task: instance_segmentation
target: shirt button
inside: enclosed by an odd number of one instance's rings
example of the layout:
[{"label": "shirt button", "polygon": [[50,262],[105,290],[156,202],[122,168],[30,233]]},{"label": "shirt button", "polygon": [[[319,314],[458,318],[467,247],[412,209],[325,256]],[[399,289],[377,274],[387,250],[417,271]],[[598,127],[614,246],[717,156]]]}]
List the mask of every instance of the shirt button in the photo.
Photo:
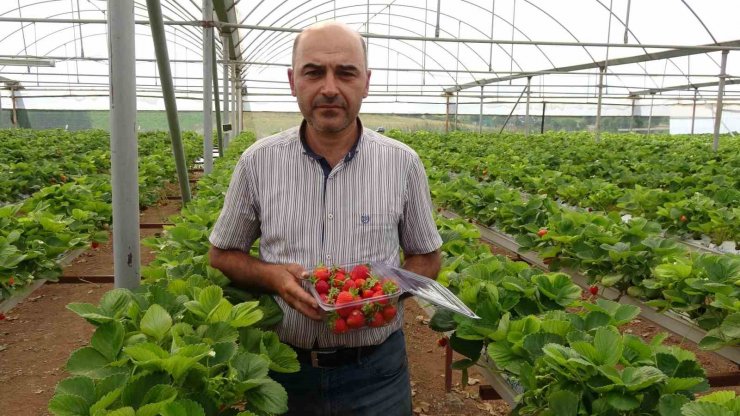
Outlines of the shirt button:
[{"label": "shirt button", "polygon": [[330,220],[334,218],[333,214],[331,213],[328,214],[328,219],[330,219]]},{"label": "shirt button", "polygon": [[329,260],[331,259],[331,255],[326,255],[326,259]]}]

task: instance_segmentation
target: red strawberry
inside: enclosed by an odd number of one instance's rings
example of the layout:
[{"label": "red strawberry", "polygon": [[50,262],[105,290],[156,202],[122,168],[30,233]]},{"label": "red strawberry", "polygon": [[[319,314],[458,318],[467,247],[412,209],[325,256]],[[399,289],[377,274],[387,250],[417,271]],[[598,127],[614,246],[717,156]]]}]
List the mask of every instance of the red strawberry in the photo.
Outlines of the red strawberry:
[{"label": "red strawberry", "polygon": [[350,279],[346,279],[342,287],[342,291],[348,291],[351,289],[356,288],[356,282]]},{"label": "red strawberry", "polygon": [[448,340],[446,337],[442,337],[437,340],[437,345],[441,347],[446,347],[448,344]]},{"label": "red strawberry", "polygon": [[328,294],[330,288],[329,283],[325,280],[318,280],[315,285],[315,287],[316,291],[320,294]]},{"label": "red strawberry", "polygon": [[8,283],[11,287],[12,286],[16,283],[15,282],[14,278],[15,277],[11,276],[8,281]]},{"label": "red strawberry", "polygon": [[366,289],[362,291],[362,298],[365,299],[370,298],[374,296],[375,292],[369,289]]},{"label": "red strawberry", "polygon": [[350,273],[350,276],[352,280],[364,279],[368,278],[370,274],[370,270],[367,265],[363,264],[359,264],[352,269]]},{"label": "red strawberry", "polygon": [[380,291],[382,291],[382,284],[381,286],[380,282],[376,282],[371,288],[371,290],[375,292]]},{"label": "red strawberry", "polygon": [[339,334],[347,332],[348,328],[346,321],[342,318],[341,317],[337,317],[330,325],[332,330],[335,334]]},{"label": "red strawberry", "polygon": [[2,313],[0,313],[0,321],[3,320],[7,319],[6,318],[6,316]]},{"label": "red strawberry", "polygon": [[358,309],[354,309],[346,319],[347,325],[352,329],[362,328],[365,324],[365,318],[362,312]]},{"label": "red strawberry", "polygon": [[[376,291],[372,297],[373,298],[377,298],[385,297],[386,295],[381,289],[380,291]],[[382,305],[386,305],[388,302],[388,298],[384,298],[386,299],[378,299],[377,302],[378,304]]]},{"label": "red strawberry", "polygon": [[548,232],[549,231],[545,228],[541,228],[537,233],[538,236],[540,237],[544,237]]},{"label": "red strawberry", "polygon": [[[345,291],[341,291],[337,296],[335,303],[336,306],[341,306],[354,301],[355,299],[352,293]],[[344,307],[346,308],[341,308],[337,310],[340,315],[345,318],[352,312],[352,308]]]},{"label": "red strawberry", "polygon": [[330,300],[327,294],[321,293],[323,294],[319,294],[319,296],[322,302],[326,304],[329,304],[330,302]]},{"label": "red strawberry", "polygon": [[553,262],[554,258],[555,257],[546,257],[548,258],[544,258],[543,261],[544,264],[549,265]]},{"label": "red strawberry", "polygon": [[65,175],[61,175],[60,177],[60,181],[63,182],[63,183],[67,181],[67,177]]},{"label": "red strawberry", "polygon": [[396,315],[397,311],[395,307],[395,306],[389,304],[384,307],[382,311],[382,314],[384,318],[387,322],[390,322]]},{"label": "red strawberry", "polygon": [[364,284],[365,286],[366,280],[364,279],[356,279],[355,281],[354,279],[355,285],[358,289],[359,289],[363,288]]},{"label": "red strawberry", "polygon": [[92,241],[91,243],[91,247],[93,250],[97,250],[98,249],[100,244],[96,241]]},{"label": "red strawberry", "polygon": [[387,294],[391,294],[395,293],[398,289],[398,287],[394,280],[389,279],[385,279],[382,285],[382,289],[383,293]]},{"label": "red strawberry", "polygon": [[375,313],[369,323],[368,326],[373,327],[379,327],[384,325],[385,324],[385,320],[381,312],[375,312]]},{"label": "red strawberry", "polygon": [[681,215],[680,220],[680,221],[685,223],[685,221],[686,223],[688,219],[687,218],[685,215]]},{"label": "red strawberry", "polygon": [[588,207],[587,210],[588,212],[592,212],[594,210],[590,207]]},{"label": "red strawberry", "polygon": [[591,295],[595,296],[597,295],[599,290],[597,286],[595,285],[593,285],[588,288],[590,289],[588,289]]},{"label": "red strawberry", "polygon": [[330,272],[328,268],[324,266],[320,266],[314,270],[313,275],[319,280],[324,280],[328,281],[330,276]]}]

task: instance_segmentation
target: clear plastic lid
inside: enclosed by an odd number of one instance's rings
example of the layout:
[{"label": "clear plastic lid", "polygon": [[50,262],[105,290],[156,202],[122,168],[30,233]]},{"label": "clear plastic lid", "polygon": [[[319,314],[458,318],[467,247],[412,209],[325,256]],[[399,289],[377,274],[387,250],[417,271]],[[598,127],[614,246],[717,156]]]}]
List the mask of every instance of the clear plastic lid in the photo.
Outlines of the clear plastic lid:
[{"label": "clear plastic lid", "polygon": [[371,263],[370,266],[374,273],[394,279],[398,284],[403,292],[407,292],[419,297],[437,306],[448,309],[452,311],[474,319],[481,319],[456,296],[448,289],[434,280],[400,268],[381,263]]}]

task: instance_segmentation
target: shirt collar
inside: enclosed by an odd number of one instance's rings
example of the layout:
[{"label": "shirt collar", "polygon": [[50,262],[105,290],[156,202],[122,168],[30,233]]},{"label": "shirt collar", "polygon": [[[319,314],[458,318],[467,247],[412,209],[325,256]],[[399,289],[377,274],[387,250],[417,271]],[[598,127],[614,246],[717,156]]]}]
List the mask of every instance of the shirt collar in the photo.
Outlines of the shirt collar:
[{"label": "shirt collar", "polygon": [[[300,141],[304,150],[304,154],[305,154],[314,159],[319,160],[324,159],[323,156],[319,155],[313,151],[310,147],[307,142],[305,130],[306,130],[307,124],[306,120],[304,119],[301,124],[299,129],[299,133]],[[344,158],[344,162],[347,163],[354,158],[358,150],[358,147],[363,135],[363,126],[359,117],[356,118],[359,129],[359,133],[357,138],[352,146]]]}]

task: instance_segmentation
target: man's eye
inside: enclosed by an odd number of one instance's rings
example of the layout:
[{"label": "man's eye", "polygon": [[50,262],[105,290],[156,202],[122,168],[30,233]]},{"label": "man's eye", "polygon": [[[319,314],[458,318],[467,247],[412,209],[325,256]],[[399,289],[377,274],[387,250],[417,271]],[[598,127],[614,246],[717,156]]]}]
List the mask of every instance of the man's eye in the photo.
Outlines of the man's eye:
[{"label": "man's eye", "polygon": [[320,76],[320,71],[316,70],[311,70],[313,71],[307,71],[305,74],[306,76],[311,77],[316,77]]}]

